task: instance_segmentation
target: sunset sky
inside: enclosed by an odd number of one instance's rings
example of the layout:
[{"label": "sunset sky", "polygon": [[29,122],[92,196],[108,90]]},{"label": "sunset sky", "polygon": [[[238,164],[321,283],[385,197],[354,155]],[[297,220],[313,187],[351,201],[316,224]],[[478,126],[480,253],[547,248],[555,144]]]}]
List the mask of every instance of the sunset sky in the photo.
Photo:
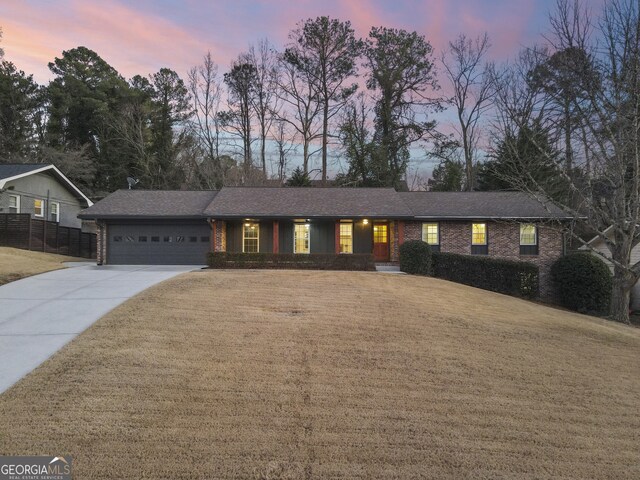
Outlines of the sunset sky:
[{"label": "sunset sky", "polygon": [[279,47],[286,43],[288,32],[302,19],[324,15],[350,20],[359,35],[365,36],[372,25],[381,25],[419,31],[439,50],[446,46],[446,42],[462,32],[473,35],[488,31],[493,45],[492,54],[495,59],[504,59],[518,51],[520,47],[534,42],[548,29],[547,16],[555,0],[414,0],[378,1],[374,0],[252,0],[221,1],[209,0],[143,0],[133,1],[103,0],[1,0],[0,5],[0,24],[5,34],[2,42],[7,58],[22,69],[34,75],[40,83],[52,78],[46,65],[64,50],[83,45],[96,51],[126,77],[150,73],[166,65],[182,74],[198,62],[209,49],[223,70],[236,55],[251,43],[266,37]]},{"label": "sunset sky", "polygon": [[[0,0],[0,25],[3,30],[2,46],[5,50],[5,57],[27,73],[32,73],[39,83],[47,83],[52,77],[46,64],[66,50],[82,45],[94,50],[128,79],[136,74],[147,75],[163,67],[174,68],[184,79],[189,68],[199,63],[206,52],[210,51],[223,73],[234,58],[250,44],[266,37],[279,48],[286,44],[288,32],[301,20],[324,15],[351,21],[358,35],[365,38],[371,26],[386,26],[418,31],[426,37],[438,52],[461,32],[473,36],[487,32],[492,42],[491,58],[499,62],[512,58],[523,46],[529,46],[538,41],[548,32],[548,16],[554,5],[555,0],[309,0],[237,0],[233,1],[207,0],[99,0]],[[452,114],[445,112],[440,119],[442,124],[450,121]],[[590,0],[596,6],[599,0]]]}]

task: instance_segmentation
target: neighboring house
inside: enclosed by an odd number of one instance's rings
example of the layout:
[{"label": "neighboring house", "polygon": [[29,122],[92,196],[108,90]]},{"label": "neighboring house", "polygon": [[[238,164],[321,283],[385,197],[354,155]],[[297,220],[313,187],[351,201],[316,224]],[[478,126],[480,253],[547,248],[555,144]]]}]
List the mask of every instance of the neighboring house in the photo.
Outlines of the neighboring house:
[{"label": "neighboring house", "polygon": [[0,164],[0,214],[7,213],[26,213],[31,214],[33,218],[59,222],[61,226],[81,228],[82,222],[78,217],[79,212],[93,204],[62,172],[53,165],[41,164]]},{"label": "neighboring house", "polygon": [[300,188],[226,187],[218,191],[159,191],[119,190],[81,213],[79,218],[96,220],[98,225],[98,262],[113,264],[202,264],[208,251],[295,253],[335,253],[339,254],[372,253],[378,262],[398,262],[398,246],[407,240],[423,240],[439,251],[475,255],[482,255],[533,262],[540,267],[542,290],[547,287],[550,264],[564,254],[564,239],[557,222],[565,218],[561,210],[553,206],[544,206],[527,194],[515,192],[399,192],[386,188]]},{"label": "neighboring house", "polygon": [[[597,236],[588,242],[586,246],[580,247],[580,250],[598,251],[604,255],[604,256],[599,255],[593,252],[592,253],[602,259],[609,267],[613,271],[613,265],[605,257],[610,257],[611,254],[604,241],[601,237]],[[631,291],[630,308],[634,311],[640,310],[640,281],[634,285]],[[631,265],[640,262],[640,244],[634,247],[631,251],[630,262]],[[603,233],[608,236],[610,235],[612,231],[611,227],[608,227]]]}]

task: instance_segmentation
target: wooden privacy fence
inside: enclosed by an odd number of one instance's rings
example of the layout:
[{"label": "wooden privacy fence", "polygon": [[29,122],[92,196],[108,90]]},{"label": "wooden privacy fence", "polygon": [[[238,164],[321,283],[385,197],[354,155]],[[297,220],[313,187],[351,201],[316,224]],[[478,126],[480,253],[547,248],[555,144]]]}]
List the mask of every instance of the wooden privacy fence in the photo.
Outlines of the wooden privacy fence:
[{"label": "wooden privacy fence", "polygon": [[64,227],[55,222],[31,218],[31,214],[0,214],[0,246],[5,246],[37,251],[87,258],[96,258],[96,234],[82,232],[80,228]]}]

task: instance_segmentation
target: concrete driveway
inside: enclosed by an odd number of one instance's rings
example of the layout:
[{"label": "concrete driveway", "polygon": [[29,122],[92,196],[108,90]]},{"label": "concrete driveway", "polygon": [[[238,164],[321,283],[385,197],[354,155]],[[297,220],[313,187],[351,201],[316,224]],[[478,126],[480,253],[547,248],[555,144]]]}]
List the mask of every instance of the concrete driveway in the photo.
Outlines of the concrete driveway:
[{"label": "concrete driveway", "polygon": [[158,283],[184,272],[199,268],[192,266],[97,266],[93,264],[80,264],[69,268],[45,273],[0,286],[0,394],[43,362],[63,346],[105,314],[134,295]]}]

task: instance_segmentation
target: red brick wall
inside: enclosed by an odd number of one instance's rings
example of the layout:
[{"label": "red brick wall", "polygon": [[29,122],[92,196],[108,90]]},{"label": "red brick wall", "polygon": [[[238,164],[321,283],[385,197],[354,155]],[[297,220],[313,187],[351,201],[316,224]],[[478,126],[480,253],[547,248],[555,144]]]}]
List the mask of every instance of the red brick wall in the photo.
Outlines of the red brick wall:
[{"label": "red brick wall", "polygon": [[96,229],[96,260],[98,265],[106,264],[106,260],[107,256],[106,254],[107,246],[107,227],[106,223],[102,222],[97,222]]},{"label": "red brick wall", "polygon": [[226,222],[221,220],[216,220],[215,223],[216,227],[215,228],[215,240],[214,238],[215,246],[215,252],[226,252]]},{"label": "red brick wall", "polygon": [[[529,262],[537,265],[540,270],[540,293],[542,298],[552,299],[552,294],[550,278],[550,268],[552,263],[563,254],[563,238],[561,232],[551,227],[538,225],[538,237],[539,251],[538,255],[520,255],[520,247],[519,240],[520,224],[516,222],[494,222],[487,222],[488,246],[488,255],[494,257]],[[471,254],[471,221],[448,221],[439,223],[440,233],[440,251],[467,255]],[[404,240],[422,240],[422,222],[405,222]]]}]

